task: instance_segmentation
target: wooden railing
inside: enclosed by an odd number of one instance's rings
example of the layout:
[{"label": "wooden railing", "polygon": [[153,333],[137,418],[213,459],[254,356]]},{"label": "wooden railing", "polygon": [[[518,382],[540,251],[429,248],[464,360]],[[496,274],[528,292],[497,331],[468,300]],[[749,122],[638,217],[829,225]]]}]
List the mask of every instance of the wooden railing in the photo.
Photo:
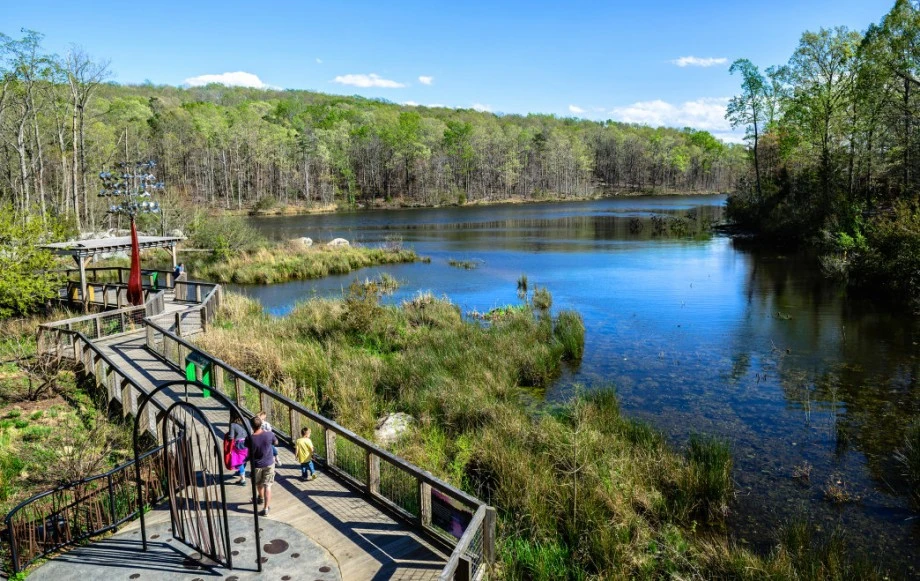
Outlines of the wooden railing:
[{"label": "wooden railing", "polygon": [[[156,455],[158,448],[139,456],[141,479],[145,486],[142,505],[138,506],[137,484],[133,474],[127,470],[135,465],[133,460],[101,475],[69,484],[34,496],[13,509],[6,517],[7,537],[10,543],[11,568],[15,574],[39,558],[115,528],[121,524],[138,516],[140,510],[156,504],[165,497],[164,484]],[[109,401],[120,401],[124,415],[134,415],[141,429],[156,437],[156,413],[166,411],[158,402],[152,401],[141,417],[137,417],[138,398],[147,391],[129,377],[80,330],[69,328],[74,320],[57,322],[58,327],[47,327],[46,339],[53,337],[56,342],[55,348],[65,354],[71,346],[73,359],[80,364],[87,376],[92,375],[97,386],[105,390]],[[40,349],[50,349],[47,343],[39,345]]]},{"label": "wooden railing", "polygon": [[[93,267],[85,269],[87,281],[94,283],[100,282],[117,283],[126,285],[130,274],[130,268],[124,267]],[[142,269],[142,285],[153,289],[174,288],[174,271],[154,269]],[[63,271],[68,277],[79,277],[79,269],[67,269]],[[156,273],[156,284],[153,284],[153,277]]]},{"label": "wooden railing", "polygon": [[[94,307],[102,309],[117,308],[122,308],[130,305],[127,292],[127,285],[120,283],[87,283],[87,299],[84,303],[81,286],[78,282],[69,281],[59,290],[57,299],[62,303],[67,304],[77,303],[84,304],[89,307]],[[150,296],[163,292],[165,289],[160,290],[150,287],[143,287],[142,291],[145,303]]]},{"label": "wooden railing", "polygon": [[143,305],[114,309],[40,325],[38,329],[38,341],[39,353],[47,353],[53,344],[55,349],[73,347],[73,339],[76,333],[80,333],[89,340],[97,340],[143,329],[145,317],[161,315],[165,310],[165,290],[147,294],[147,302]]},{"label": "wooden railing", "polygon": [[387,508],[396,516],[422,529],[454,551],[441,579],[474,579],[484,574],[488,564],[493,562],[495,541],[495,513],[492,507],[368,441],[333,421],[276,392],[255,379],[206,352],[152,320],[147,320],[146,346],[183,372],[188,355],[210,364],[212,387],[239,405],[243,412],[251,416],[263,409],[271,417],[273,429],[284,443],[291,445],[302,427],[310,427],[315,435],[316,456],[329,471]]}]

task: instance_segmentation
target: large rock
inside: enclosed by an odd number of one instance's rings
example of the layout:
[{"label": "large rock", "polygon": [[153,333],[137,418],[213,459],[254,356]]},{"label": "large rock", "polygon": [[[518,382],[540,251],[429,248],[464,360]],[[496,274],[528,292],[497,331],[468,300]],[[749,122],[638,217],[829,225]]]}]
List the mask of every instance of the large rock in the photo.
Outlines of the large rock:
[{"label": "large rock", "polygon": [[346,247],[350,246],[349,241],[343,238],[336,238],[331,241],[326,245],[336,247]]},{"label": "large rock", "polygon": [[180,229],[174,229],[170,231],[168,235],[174,237],[179,237],[183,238],[185,237],[184,232]]},{"label": "large rock", "polygon": [[308,237],[301,237],[290,240],[294,244],[298,244],[307,247],[311,247],[313,244],[313,240]]},{"label": "large rock", "polygon": [[384,446],[389,446],[399,441],[412,427],[415,422],[414,418],[408,414],[400,412],[387,415],[379,420],[376,426],[374,435],[377,442]]}]

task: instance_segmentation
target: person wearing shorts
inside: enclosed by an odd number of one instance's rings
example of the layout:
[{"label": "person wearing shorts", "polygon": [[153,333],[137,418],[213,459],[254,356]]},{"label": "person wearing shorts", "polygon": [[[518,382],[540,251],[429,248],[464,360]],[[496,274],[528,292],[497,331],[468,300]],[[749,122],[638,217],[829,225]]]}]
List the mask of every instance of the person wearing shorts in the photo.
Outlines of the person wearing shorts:
[{"label": "person wearing shorts", "polygon": [[275,463],[273,451],[276,441],[274,434],[263,429],[262,419],[257,416],[252,419],[253,434],[247,438],[247,447],[251,455],[254,469],[253,476],[257,489],[259,505],[265,503],[260,514],[267,517],[270,513],[271,489],[275,474],[274,468]]}]

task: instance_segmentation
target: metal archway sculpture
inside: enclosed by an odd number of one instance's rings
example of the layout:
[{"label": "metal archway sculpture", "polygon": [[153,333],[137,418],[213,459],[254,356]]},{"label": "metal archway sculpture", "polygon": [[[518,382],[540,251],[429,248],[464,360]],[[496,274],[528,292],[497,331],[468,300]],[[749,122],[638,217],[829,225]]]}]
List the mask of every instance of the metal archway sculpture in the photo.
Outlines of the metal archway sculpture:
[{"label": "metal archway sculpture", "polygon": [[[184,544],[219,564],[233,570],[224,473],[224,464],[219,433],[202,410],[188,401],[188,387],[208,388],[198,381],[177,380],[165,383],[148,393],[142,393],[138,400],[136,418],[141,418],[148,403],[155,405],[161,412],[156,420],[154,431],[163,443],[161,458],[168,497],[173,536]],[[159,393],[177,386],[184,386],[184,400],[177,400],[167,407],[152,399]],[[234,402],[212,389],[211,396],[225,405],[228,414],[227,425],[235,418],[246,418]],[[254,527],[257,571],[262,572],[261,546],[259,530],[258,511],[254,510]],[[140,422],[136,420],[133,431],[133,443],[135,459],[140,455],[138,438]],[[142,508],[140,517],[143,551],[147,550],[146,522]],[[139,503],[144,497],[144,486],[138,469],[135,474]],[[251,481],[251,491],[254,508],[257,494],[254,477]],[[243,422],[247,434],[252,434],[247,422]]]}]

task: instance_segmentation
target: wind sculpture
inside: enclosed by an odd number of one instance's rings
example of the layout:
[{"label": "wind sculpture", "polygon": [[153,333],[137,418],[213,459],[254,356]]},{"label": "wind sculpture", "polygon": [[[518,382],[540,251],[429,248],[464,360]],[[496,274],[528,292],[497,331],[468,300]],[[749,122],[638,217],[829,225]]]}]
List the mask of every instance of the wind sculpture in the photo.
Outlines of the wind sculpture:
[{"label": "wind sculpture", "polygon": [[160,211],[159,203],[150,200],[152,194],[162,191],[164,187],[163,182],[158,182],[151,172],[157,165],[154,160],[144,162],[124,163],[117,164],[121,172],[111,173],[104,171],[99,174],[104,187],[98,196],[116,198],[117,202],[110,206],[108,213],[129,216],[131,228],[131,264],[127,292],[128,302],[136,306],[143,304],[143,291],[141,281],[140,256],[136,222],[137,215],[143,213],[156,213]]}]

